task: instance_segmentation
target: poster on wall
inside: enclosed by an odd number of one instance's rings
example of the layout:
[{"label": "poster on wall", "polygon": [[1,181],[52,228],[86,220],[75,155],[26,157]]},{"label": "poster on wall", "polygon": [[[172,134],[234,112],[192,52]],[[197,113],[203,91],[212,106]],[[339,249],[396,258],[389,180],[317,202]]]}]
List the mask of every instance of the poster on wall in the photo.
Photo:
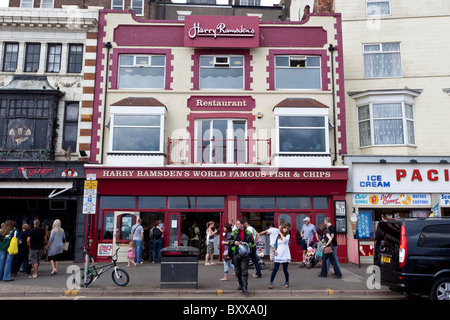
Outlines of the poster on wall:
[{"label": "poster on wall", "polygon": [[365,238],[373,238],[373,230],[372,226],[373,216],[373,212],[369,210],[360,210],[358,215],[357,216],[356,233],[356,237],[360,239]]}]

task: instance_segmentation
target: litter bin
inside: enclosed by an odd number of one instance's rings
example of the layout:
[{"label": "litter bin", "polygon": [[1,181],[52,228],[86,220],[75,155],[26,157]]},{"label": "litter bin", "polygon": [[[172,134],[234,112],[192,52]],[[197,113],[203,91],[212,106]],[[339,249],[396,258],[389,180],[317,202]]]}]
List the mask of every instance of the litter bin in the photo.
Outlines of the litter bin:
[{"label": "litter bin", "polygon": [[162,258],[161,261],[161,271],[160,288],[198,288],[198,259],[199,249],[194,247],[185,247],[181,246],[175,247],[171,246],[161,249]]}]

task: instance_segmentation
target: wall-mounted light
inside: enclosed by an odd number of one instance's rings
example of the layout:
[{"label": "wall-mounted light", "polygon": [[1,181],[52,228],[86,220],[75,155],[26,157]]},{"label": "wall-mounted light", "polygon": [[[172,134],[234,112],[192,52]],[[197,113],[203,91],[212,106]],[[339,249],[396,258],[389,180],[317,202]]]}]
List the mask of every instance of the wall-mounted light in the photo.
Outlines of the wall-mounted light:
[{"label": "wall-mounted light", "polygon": [[415,159],[411,159],[410,162],[411,163],[417,163],[419,162]]},{"label": "wall-mounted light", "polygon": [[386,164],[388,162],[384,159],[380,159],[380,163],[382,164]]},{"label": "wall-mounted light", "polygon": [[444,159],[443,159],[439,161],[441,162],[440,163],[444,164],[448,164],[448,161]]}]

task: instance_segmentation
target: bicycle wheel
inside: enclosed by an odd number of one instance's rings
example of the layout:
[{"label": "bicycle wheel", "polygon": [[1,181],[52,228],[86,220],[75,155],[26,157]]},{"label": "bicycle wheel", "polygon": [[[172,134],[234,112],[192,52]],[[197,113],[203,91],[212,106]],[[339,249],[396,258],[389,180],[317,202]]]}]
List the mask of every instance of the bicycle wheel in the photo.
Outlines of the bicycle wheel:
[{"label": "bicycle wheel", "polygon": [[118,268],[112,271],[112,279],[116,285],[117,284],[119,286],[125,286],[127,285],[129,281],[129,277],[128,273],[125,270]]},{"label": "bicycle wheel", "polygon": [[[80,282],[78,285],[81,287],[83,287],[85,282],[85,270],[84,268],[80,268],[74,275],[73,279],[72,281],[74,285],[78,278]],[[94,276],[91,270],[89,268],[87,274],[87,279],[86,284],[87,286],[91,284],[93,280]]]}]

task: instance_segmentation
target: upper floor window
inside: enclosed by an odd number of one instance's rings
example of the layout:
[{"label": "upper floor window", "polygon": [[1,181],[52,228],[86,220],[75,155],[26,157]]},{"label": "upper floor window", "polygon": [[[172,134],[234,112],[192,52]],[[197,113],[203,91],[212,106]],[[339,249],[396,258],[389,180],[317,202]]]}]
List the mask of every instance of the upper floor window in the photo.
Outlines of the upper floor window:
[{"label": "upper floor window", "polygon": [[53,8],[54,6],[54,0],[41,0],[41,8]]},{"label": "upper floor window", "polygon": [[321,89],[321,69],[320,56],[287,55],[281,55],[279,56],[275,56],[275,89]]},{"label": "upper floor window", "polygon": [[369,16],[391,15],[390,8],[390,0],[366,0],[366,15]]},{"label": "upper floor window", "polygon": [[60,44],[48,44],[46,73],[47,72],[58,72],[60,71],[61,63],[61,59],[62,45]]},{"label": "upper floor window", "polygon": [[66,150],[70,147],[73,152],[77,150],[78,123],[79,107],[79,102],[67,102],[66,105],[64,119],[64,126],[62,148]]},{"label": "upper floor window", "polygon": [[376,44],[363,44],[364,62],[364,72],[365,78],[399,77],[402,76],[402,71],[400,47],[400,43],[380,43]]},{"label": "upper floor window", "polygon": [[200,58],[200,89],[244,89],[244,57],[231,55],[224,56],[202,55]]},{"label": "upper floor window", "polygon": [[18,57],[19,45],[18,43],[5,43],[4,49],[3,60],[3,71],[8,72],[14,72],[17,68]]},{"label": "upper floor window", "polygon": [[165,83],[165,55],[119,55],[119,62],[118,88],[136,88],[159,89],[164,89]]},{"label": "upper floor window", "polygon": [[112,0],[111,5],[111,9],[114,10],[124,10],[124,0]]},{"label": "upper floor window", "polygon": [[39,64],[40,54],[41,45],[38,43],[27,43],[26,46],[25,62],[24,71],[27,72],[37,72],[39,68]]},{"label": "upper floor window", "polygon": [[33,8],[34,4],[34,0],[21,0],[20,3],[20,7],[23,8]]},{"label": "upper floor window", "polygon": [[131,6],[134,11],[136,16],[143,16],[144,14],[144,1],[142,0],[132,0],[131,5]]},{"label": "upper floor window", "polygon": [[112,131],[111,130],[112,137],[109,150],[119,152],[162,152],[164,144],[164,116],[165,112],[164,108],[154,107],[137,107],[139,108],[112,107],[111,125]]},{"label": "upper floor window", "polygon": [[83,45],[81,44],[70,44],[69,47],[68,66],[68,70],[66,70],[70,73],[80,73],[82,69],[83,59]]}]

